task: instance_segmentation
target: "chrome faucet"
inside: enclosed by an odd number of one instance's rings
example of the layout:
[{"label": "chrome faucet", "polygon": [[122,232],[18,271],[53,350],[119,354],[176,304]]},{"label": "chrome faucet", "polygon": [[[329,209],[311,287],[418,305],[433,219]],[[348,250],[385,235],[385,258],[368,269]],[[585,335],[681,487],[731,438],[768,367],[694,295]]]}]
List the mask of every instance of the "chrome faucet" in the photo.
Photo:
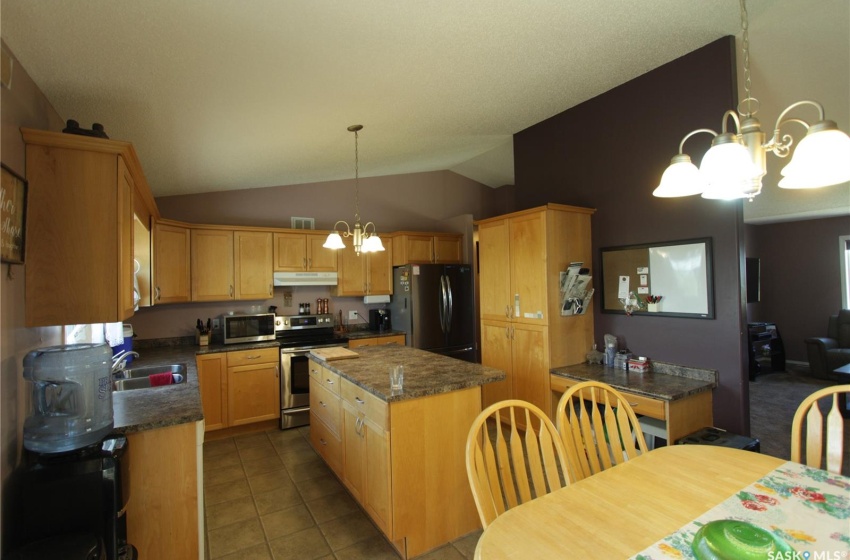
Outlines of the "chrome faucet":
[{"label": "chrome faucet", "polygon": [[125,368],[127,363],[127,359],[132,356],[135,357],[139,357],[138,353],[134,351],[127,351],[125,350],[113,356],[112,361],[111,373],[114,375],[118,375],[122,373]]}]

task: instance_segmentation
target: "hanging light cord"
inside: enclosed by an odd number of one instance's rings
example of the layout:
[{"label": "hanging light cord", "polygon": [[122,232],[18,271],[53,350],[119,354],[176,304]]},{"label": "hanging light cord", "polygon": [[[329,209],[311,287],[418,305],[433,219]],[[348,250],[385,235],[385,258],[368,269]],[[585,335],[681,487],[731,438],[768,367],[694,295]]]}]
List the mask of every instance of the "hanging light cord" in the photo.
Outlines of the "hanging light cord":
[{"label": "hanging light cord", "polygon": [[360,125],[354,125],[348,129],[353,130],[355,137],[355,223],[360,223],[359,208],[359,159],[358,136],[360,128]]}]

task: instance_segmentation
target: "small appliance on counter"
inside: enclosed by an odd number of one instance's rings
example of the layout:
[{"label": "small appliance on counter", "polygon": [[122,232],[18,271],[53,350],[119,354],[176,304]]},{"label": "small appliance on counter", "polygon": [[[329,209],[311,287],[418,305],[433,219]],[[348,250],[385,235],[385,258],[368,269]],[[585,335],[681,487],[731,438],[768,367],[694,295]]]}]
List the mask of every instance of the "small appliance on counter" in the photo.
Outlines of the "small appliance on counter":
[{"label": "small appliance on counter", "polygon": [[382,332],[387,332],[392,330],[391,319],[391,314],[389,310],[385,309],[371,309],[369,312],[369,327],[371,331]]}]

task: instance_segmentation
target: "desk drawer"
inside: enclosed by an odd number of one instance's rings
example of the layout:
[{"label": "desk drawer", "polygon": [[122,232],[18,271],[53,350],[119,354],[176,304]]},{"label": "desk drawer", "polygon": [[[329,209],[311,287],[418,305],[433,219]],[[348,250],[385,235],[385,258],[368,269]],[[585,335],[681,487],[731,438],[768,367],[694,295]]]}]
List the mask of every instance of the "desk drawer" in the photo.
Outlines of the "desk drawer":
[{"label": "desk drawer", "polygon": [[247,350],[227,352],[227,363],[228,367],[251,365],[262,363],[278,363],[280,359],[280,352],[278,347],[268,348]]},{"label": "desk drawer", "polygon": [[[617,389],[627,398],[630,405],[636,414],[643,415],[662,420],[666,420],[666,410],[665,401]],[[581,382],[581,381],[556,375],[550,376],[550,386],[552,391],[563,393],[569,388]],[[557,403],[553,401],[553,407]]]}]

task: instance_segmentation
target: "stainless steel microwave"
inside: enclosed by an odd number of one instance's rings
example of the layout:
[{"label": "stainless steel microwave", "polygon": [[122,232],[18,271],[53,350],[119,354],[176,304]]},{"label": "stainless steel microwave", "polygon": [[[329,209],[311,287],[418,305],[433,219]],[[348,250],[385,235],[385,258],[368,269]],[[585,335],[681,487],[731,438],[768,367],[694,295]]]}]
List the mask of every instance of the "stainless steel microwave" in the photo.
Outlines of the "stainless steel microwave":
[{"label": "stainless steel microwave", "polygon": [[275,340],[275,314],[271,313],[261,314],[227,314],[222,316],[221,324],[224,344],[229,344]]}]

